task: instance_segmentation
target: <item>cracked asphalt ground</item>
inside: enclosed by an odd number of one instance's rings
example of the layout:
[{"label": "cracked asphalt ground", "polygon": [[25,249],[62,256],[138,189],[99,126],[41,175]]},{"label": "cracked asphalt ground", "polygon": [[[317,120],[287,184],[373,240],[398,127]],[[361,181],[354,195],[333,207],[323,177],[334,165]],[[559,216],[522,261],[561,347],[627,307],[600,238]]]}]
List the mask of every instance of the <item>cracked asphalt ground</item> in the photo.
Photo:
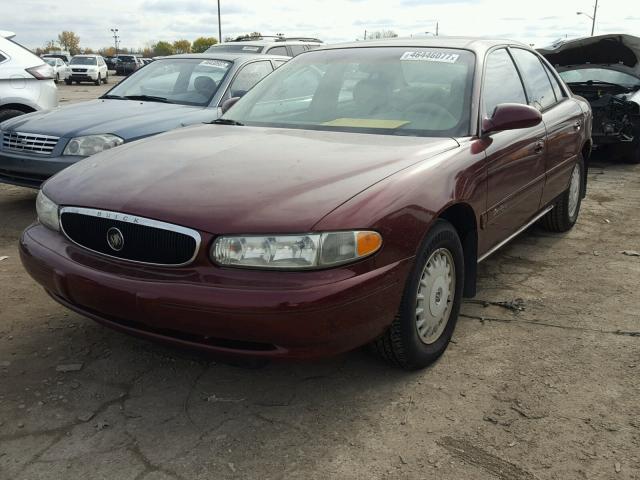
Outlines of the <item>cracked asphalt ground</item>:
[{"label": "cracked asphalt ground", "polygon": [[534,226],[507,247],[481,264],[478,297],[464,305],[453,343],[438,363],[422,372],[406,373],[386,366],[362,350],[318,362],[232,366],[193,352],[169,348],[112,332],[54,303],[24,272],[18,259],[17,240],[21,230],[33,220],[35,191],[0,185],[0,255],[9,257],[0,261],[0,479],[9,479],[283,479],[443,479],[447,480],[640,479],[640,257],[623,255],[622,250],[640,250],[640,168],[599,159],[590,172],[590,189],[577,226],[569,234],[551,235]]}]

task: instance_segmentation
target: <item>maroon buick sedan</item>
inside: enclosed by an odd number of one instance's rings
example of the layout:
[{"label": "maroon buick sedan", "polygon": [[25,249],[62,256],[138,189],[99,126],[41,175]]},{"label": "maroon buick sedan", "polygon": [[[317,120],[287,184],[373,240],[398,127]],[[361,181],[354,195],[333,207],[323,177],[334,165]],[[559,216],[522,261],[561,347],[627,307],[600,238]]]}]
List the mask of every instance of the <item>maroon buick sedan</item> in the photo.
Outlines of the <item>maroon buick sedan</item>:
[{"label": "maroon buick sedan", "polygon": [[533,50],[514,42],[458,38],[429,38],[328,46],[304,53],[284,65],[249,91],[215,123],[184,128],[95,155],[61,172],[44,185],[37,199],[38,222],[26,229],[21,238],[21,256],[26,269],[56,301],[111,328],[153,339],[235,355],[299,358],[335,354],[370,343],[383,358],[406,369],[422,368],[445,351],[456,323],[462,297],[475,295],[477,264],[537,220],[556,233],[569,230],[576,221],[586,188],[587,164],[591,148],[591,112],[585,100],[573,96],[550,65]]}]

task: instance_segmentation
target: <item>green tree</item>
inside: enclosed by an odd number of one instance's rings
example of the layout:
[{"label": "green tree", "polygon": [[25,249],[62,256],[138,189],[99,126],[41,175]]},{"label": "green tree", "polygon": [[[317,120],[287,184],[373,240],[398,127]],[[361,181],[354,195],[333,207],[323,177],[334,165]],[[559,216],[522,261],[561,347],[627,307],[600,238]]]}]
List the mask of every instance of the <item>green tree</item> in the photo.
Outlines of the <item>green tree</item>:
[{"label": "green tree", "polygon": [[202,53],[206,51],[209,47],[218,43],[218,40],[214,37],[198,37],[193,43],[190,50],[194,53]]},{"label": "green tree", "polygon": [[64,31],[58,35],[58,42],[63,50],[69,51],[71,55],[75,55],[81,52],[79,46],[80,42],[80,38],[74,32],[70,31]]},{"label": "green tree", "polygon": [[166,56],[175,54],[173,45],[171,43],[163,41],[159,41],[153,45],[154,56]]},{"label": "green tree", "polygon": [[173,43],[174,52],[177,54],[190,53],[191,51],[191,42],[187,41],[189,40],[178,40]]}]

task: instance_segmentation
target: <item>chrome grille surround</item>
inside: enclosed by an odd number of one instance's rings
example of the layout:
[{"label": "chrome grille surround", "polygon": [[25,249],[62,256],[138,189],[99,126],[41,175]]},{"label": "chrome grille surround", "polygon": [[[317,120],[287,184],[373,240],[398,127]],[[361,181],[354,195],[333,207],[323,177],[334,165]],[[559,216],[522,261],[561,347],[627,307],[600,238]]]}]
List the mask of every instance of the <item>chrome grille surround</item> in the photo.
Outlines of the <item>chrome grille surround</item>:
[{"label": "chrome grille surround", "polygon": [[39,134],[28,133],[9,131],[4,131],[2,134],[2,146],[4,150],[8,150],[20,152],[41,154],[42,155],[50,155],[56,146],[60,139],[59,137]]},{"label": "chrome grille surround", "polygon": [[[192,229],[143,217],[112,211],[78,207],[72,207],[69,206],[60,208],[59,214],[61,230],[67,239],[79,246],[100,255],[116,259],[121,261],[139,264],[169,267],[179,267],[188,265],[194,261],[199,252],[201,244],[201,237],[198,231]],[[107,220],[113,222],[114,226],[125,224],[141,229],[152,230],[157,230],[190,237],[194,242],[193,252],[188,260],[178,263],[167,263],[138,260],[134,258],[130,258],[113,254],[109,254],[90,247],[84,244],[81,238],[75,238],[66,231],[64,218],[64,214],[72,214],[86,217],[88,221],[95,220]]]}]

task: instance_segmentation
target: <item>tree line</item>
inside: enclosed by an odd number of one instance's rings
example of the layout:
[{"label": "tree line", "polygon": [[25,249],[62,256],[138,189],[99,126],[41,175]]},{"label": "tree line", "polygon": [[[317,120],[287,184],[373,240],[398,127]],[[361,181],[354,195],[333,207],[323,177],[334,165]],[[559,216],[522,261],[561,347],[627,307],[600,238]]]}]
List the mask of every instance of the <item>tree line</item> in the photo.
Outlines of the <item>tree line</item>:
[{"label": "tree line", "polygon": [[[186,39],[182,39],[171,42],[167,41],[156,41],[143,48],[136,49],[123,47],[118,47],[118,54],[139,54],[145,57],[149,57],[162,56],[185,53],[201,53],[207,50],[211,46],[218,43],[218,39],[214,37],[199,37],[192,42]],[[116,55],[116,48],[113,46],[104,47],[97,50],[87,47],[83,48],[80,44],[80,37],[75,33],[71,31],[63,31],[57,36],[57,40],[50,40],[42,47],[38,47],[34,51],[37,55],[41,55],[58,50],[68,51],[71,55],[96,53],[106,57]]]}]

